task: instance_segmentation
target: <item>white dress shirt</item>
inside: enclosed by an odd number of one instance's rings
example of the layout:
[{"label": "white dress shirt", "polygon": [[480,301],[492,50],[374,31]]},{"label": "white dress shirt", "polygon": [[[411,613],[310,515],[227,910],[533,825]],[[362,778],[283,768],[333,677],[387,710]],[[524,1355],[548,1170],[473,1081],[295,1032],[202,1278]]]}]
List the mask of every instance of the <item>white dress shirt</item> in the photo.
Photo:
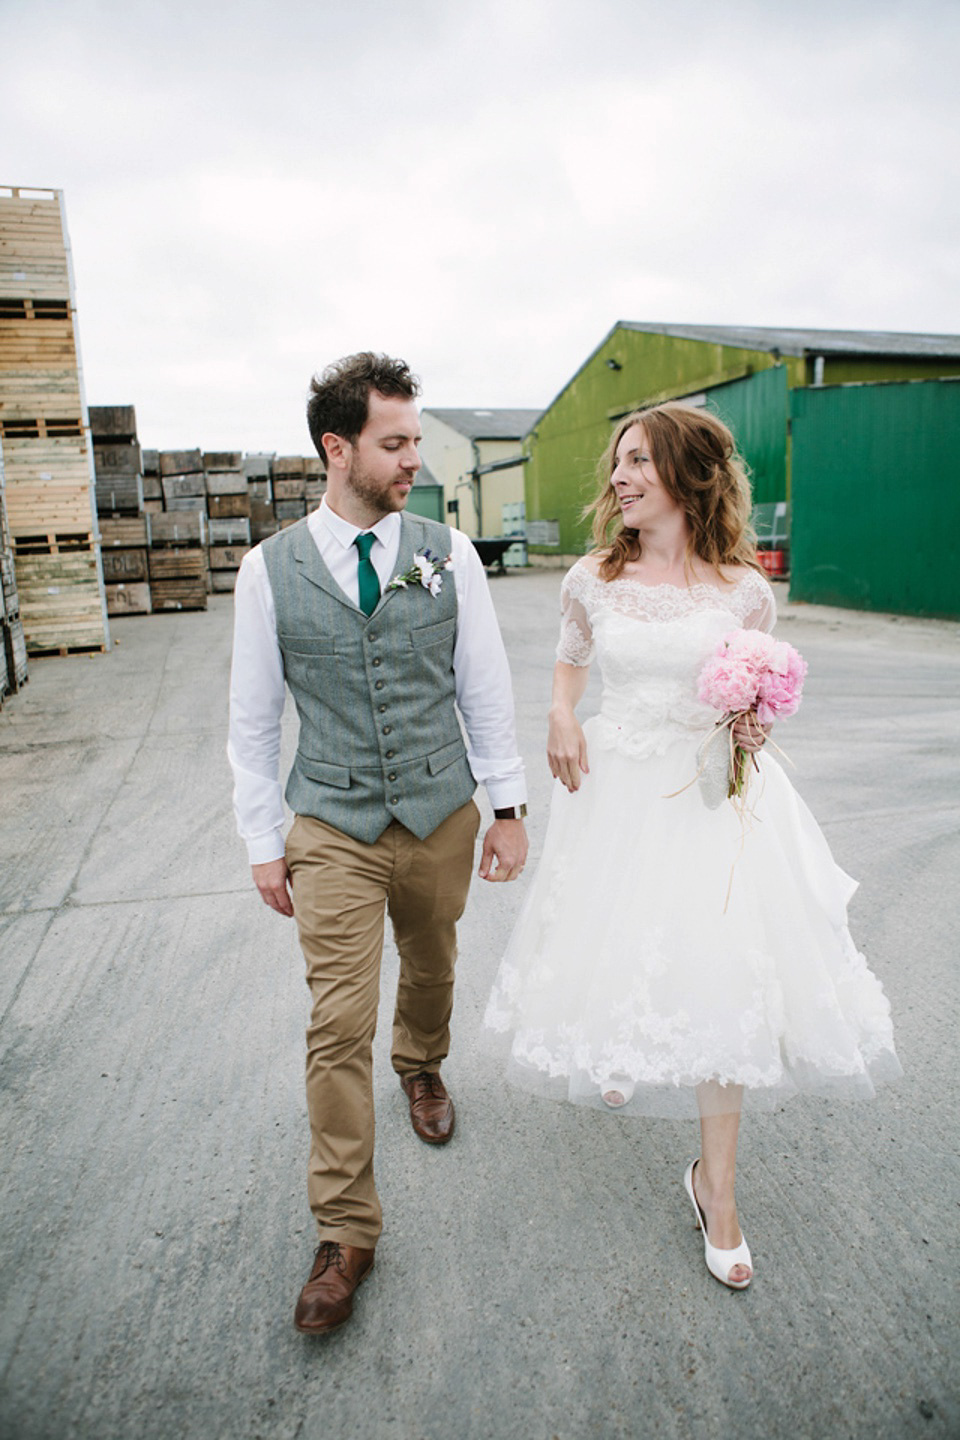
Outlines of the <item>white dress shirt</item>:
[{"label": "white dress shirt", "polygon": [[[251,864],[266,863],[284,855],[283,827],[285,820],[279,770],[281,722],[286,695],[282,658],[277,636],[273,594],[260,547],[254,547],[243,560],[236,582],[234,646],[231,680],[228,756],[234,774],[234,806],[239,833],[246,843]],[[527,795],[522,761],[517,751],[510,673],[483,566],[469,538],[451,528],[453,571],[458,607],[454,660],[456,702],[467,734],[468,763],[477,782],[485,785],[493,808],[523,804]],[[323,501],[307,518],[308,529],[335,581],[354,604],[358,603],[358,553],[353,542],[361,530],[339,516]],[[376,538],[370,555],[383,589],[395,577],[402,517],[395,512],[381,519],[371,530]]]}]

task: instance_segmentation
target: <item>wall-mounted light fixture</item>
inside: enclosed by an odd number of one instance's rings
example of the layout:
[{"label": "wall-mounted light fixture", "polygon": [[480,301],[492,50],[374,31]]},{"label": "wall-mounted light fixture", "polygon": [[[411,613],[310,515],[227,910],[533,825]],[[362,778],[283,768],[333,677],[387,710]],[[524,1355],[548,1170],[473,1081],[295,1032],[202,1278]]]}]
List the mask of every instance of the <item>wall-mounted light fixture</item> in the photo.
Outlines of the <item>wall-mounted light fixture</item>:
[{"label": "wall-mounted light fixture", "polygon": [[613,371],[619,371],[623,368],[620,362],[614,358],[608,358],[605,363],[608,368]]}]

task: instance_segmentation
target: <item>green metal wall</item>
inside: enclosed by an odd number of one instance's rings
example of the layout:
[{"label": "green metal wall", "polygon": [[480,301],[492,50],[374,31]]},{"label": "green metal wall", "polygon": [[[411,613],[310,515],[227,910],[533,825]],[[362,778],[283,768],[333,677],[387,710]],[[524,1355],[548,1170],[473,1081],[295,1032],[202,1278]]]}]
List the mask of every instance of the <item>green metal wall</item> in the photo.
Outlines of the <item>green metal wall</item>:
[{"label": "green metal wall", "polygon": [[408,512],[426,518],[446,523],[448,519],[444,513],[444,496],[443,487],[439,485],[414,485],[409,494],[406,506]]},{"label": "green metal wall", "polygon": [[[617,324],[539,419],[523,447],[530,457],[525,478],[527,520],[554,520],[559,523],[560,547],[529,546],[534,554],[577,554],[590,547],[589,529],[579,517],[596,492],[595,468],[616,419],[639,406],[707,391],[710,403],[731,426],[751,470],[756,504],[794,499],[789,423],[789,396],[800,395],[813,378],[816,357],[785,356],[777,365],[771,353],[634,330]],[[960,361],[910,356],[851,356],[825,356],[824,377],[828,387],[851,381],[896,381],[957,374]]]},{"label": "green metal wall", "polygon": [[[583,507],[596,495],[596,463],[608,441],[614,420],[640,406],[709,389],[767,370],[775,363],[767,353],[616,327],[543,415],[524,445],[531,458],[526,470],[525,491],[528,518],[559,520],[561,554],[575,554],[589,548],[589,527],[580,520]],[[767,399],[758,392],[753,414],[757,414]],[[781,367],[784,379],[775,379],[774,390],[786,385],[786,370]],[[783,498],[783,488],[770,498]],[[611,369],[607,361],[614,361],[619,368]],[[758,421],[758,430],[767,431]]]},{"label": "green metal wall", "polygon": [[740,451],[749,466],[754,504],[761,504],[787,499],[787,440],[789,412],[787,370],[785,366],[778,366],[709,391],[708,404],[732,430]]},{"label": "green metal wall", "polygon": [[960,619],[960,380],[928,381],[802,389],[791,393],[792,471],[791,599],[861,609]]}]

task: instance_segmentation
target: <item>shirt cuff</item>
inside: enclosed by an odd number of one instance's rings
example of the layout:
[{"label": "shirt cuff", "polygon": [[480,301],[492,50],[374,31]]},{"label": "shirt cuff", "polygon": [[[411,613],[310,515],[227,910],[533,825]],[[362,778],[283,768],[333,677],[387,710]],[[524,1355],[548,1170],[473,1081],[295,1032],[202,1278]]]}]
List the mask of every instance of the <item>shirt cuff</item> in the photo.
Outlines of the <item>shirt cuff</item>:
[{"label": "shirt cuff", "polygon": [[522,805],[527,803],[527,791],[525,781],[522,776],[501,780],[489,780],[485,782],[485,787],[490,804],[493,809]]},{"label": "shirt cuff", "polygon": [[245,840],[250,865],[264,864],[285,857],[285,844],[283,835],[281,830],[277,830]]}]

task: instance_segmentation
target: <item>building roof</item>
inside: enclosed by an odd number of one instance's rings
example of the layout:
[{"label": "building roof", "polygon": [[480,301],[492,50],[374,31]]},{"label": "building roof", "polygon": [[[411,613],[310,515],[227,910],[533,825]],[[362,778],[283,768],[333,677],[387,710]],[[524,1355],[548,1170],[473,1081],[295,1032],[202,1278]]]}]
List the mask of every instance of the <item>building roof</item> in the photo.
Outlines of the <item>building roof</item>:
[{"label": "building roof", "polygon": [[414,482],[414,486],[435,486],[440,483],[429,467],[421,458],[421,463],[420,468],[415,477]]},{"label": "building roof", "polygon": [[539,409],[479,409],[426,407],[425,412],[438,419],[471,440],[513,439],[518,440],[524,436],[543,412]]},{"label": "building roof", "polygon": [[784,355],[844,355],[905,356],[939,358],[960,356],[960,335],[844,330],[795,329],[759,327],[656,324],[620,320],[614,328],[658,334],[739,348],[778,352]]}]

